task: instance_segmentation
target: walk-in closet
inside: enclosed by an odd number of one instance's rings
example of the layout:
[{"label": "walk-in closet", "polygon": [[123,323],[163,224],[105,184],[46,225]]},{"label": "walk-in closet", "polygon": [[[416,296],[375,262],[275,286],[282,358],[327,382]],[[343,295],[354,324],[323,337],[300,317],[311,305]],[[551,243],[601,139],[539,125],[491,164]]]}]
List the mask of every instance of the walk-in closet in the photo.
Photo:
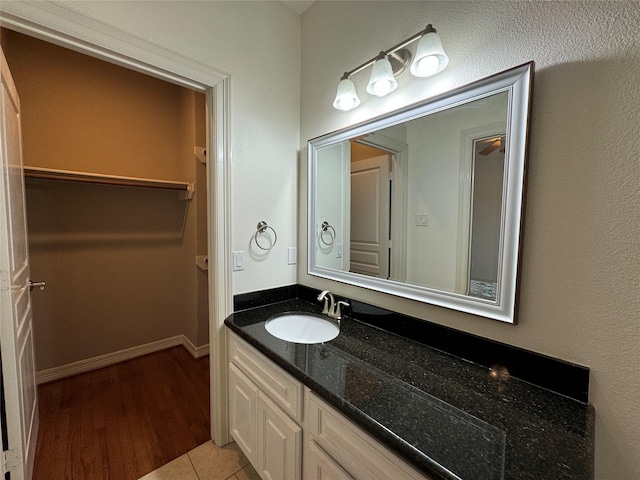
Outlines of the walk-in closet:
[{"label": "walk-in closet", "polygon": [[31,279],[47,283],[44,291],[32,291],[37,377],[40,384],[181,344],[196,358],[208,354],[206,130],[205,98],[203,94],[3,28],[1,41],[21,100],[23,148],[25,170]]}]

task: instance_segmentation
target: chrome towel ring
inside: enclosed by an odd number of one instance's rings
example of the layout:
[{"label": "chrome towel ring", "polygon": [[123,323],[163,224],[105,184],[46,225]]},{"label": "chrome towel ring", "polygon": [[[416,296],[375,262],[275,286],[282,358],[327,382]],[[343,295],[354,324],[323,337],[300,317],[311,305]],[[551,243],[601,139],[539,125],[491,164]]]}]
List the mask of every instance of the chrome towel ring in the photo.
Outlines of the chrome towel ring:
[{"label": "chrome towel ring", "polygon": [[[275,230],[264,221],[260,221],[257,225],[257,230],[253,237],[256,244],[260,249],[266,251],[270,251],[275,245],[277,241],[277,234]],[[264,234],[268,237],[267,233],[266,235],[267,230],[271,230],[273,233],[273,240],[268,247],[265,247],[260,244],[258,239],[260,234]]]},{"label": "chrome towel ring", "polygon": [[[336,236],[336,232],[334,228],[326,221],[324,221],[321,226],[320,239],[325,245],[329,246],[333,245]],[[324,237],[325,233],[329,236],[330,240],[328,243]]]}]

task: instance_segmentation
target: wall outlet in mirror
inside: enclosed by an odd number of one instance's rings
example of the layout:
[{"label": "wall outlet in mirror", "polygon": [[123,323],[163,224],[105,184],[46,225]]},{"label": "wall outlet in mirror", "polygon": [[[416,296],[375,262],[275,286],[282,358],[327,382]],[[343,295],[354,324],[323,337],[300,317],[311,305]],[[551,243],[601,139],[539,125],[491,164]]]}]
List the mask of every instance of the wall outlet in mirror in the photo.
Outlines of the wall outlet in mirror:
[{"label": "wall outlet in mirror", "polygon": [[428,224],[428,215],[426,214],[417,214],[416,216],[416,220],[415,225],[418,226],[427,226]]}]

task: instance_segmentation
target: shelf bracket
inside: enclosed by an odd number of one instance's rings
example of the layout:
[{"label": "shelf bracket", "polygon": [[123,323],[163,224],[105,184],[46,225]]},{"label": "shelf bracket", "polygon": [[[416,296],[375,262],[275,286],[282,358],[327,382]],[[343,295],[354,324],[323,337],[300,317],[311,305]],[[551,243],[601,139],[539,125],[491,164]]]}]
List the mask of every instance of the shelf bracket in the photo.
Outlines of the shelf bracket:
[{"label": "shelf bracket", "polygon": [[204,165],[206,165],[207,161],[207,152],[205,147],[194,146],[194,154],[199,161]]},{"label": "shelf bracket", "polygon": [[179,197],[178,197],[180,201],[190,201],[193,199],[195,192],[195,187],[193,183],[189,183],[186,190],[178,192]]}]

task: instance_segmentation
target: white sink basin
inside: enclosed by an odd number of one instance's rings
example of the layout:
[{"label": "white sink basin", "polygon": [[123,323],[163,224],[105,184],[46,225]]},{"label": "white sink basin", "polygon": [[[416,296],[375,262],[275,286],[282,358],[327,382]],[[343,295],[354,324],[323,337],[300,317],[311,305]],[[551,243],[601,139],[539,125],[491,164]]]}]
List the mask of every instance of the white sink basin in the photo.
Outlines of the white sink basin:
[{"label": "white sink basin", "polygon": [[329,320],[318,316],[303,314],[293,314],[285,314],[274,317],[266,321],[265,326],[266,330],[272,335],[283,340],[291,342],[307,344],[322,343],[333,339],[339,335],[339,327]]}]

